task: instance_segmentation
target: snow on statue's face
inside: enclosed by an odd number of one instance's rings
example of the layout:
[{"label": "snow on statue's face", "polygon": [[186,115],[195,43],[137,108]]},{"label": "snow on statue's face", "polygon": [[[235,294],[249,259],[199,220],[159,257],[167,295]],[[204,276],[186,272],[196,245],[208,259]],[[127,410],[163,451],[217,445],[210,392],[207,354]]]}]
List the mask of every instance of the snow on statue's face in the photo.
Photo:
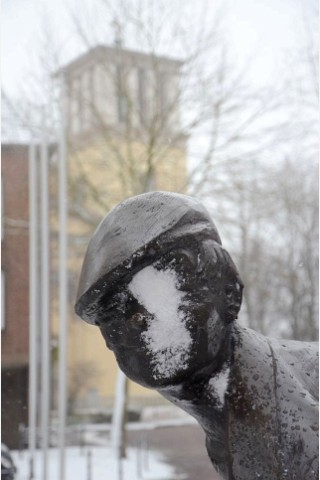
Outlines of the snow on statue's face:
[{"label": "snow on statue's face", "polygon": [[[226,322],[221,292],[210,284],[209,271],[217,260],[212,247],[210,250],[210,241],[206,241],[197,248],[173,248],[152,263],[144,266],[133,274],[129,281],[119,286],[113,294],[106,297],[103,310],[104,314],[100,322],[100,328],[108,347],[114,351],[120,367],[132,380],[149,387],[159,387],[179,382],[191,374],[204,368],[214,360],[222,344]],[[215,277],[217,272],[212,272],[211,277]]]}]

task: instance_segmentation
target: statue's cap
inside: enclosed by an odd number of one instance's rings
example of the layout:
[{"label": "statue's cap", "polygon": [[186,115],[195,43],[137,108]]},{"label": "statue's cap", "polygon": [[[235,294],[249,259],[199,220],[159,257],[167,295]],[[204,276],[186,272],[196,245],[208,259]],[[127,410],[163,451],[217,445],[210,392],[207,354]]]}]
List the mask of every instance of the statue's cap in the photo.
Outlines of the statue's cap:
[{"label": "statue's cap", "polygon": [[94,310],[93,306],[108,289],[129,270],[133,256],[143,258],[143,252],[153,240],[159,239],[158,245],[169,240],[173,240],[182,236],[205,232],[221,245],[219,234],[206,209],[199,201],[189,196],[167,192],[150,192],[129,198],[113,208],[98,226],[88,246],[81,273],[76,304],[76,313],[89,323],[93,323],[90,313]]}]

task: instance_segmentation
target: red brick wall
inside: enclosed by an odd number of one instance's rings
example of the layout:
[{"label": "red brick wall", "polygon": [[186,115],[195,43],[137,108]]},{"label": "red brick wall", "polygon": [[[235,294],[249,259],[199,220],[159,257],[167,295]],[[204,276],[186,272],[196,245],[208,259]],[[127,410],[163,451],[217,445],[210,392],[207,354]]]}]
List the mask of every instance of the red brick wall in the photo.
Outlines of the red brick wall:
[{"label": "red brick wall", "polygon": [[2,367],[27,364],[28,358],[29,288],[29,267],[28,263],[29,251],[29,244],[28,237],[29,233],[28,222],[29,211],[28,200],[28,150],[27,146],[6,145],[2,147],[2,209],[4,217],[2,227],[2,268],[5,273],[5,293],[4,297],[5,313],[5,327],[2,331]]}]

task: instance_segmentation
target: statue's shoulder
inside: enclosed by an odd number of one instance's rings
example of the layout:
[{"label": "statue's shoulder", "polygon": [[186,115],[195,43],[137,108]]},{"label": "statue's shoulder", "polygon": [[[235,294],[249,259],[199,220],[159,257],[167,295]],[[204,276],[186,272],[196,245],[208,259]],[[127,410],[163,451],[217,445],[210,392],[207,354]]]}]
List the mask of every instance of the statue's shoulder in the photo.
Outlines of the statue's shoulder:
[{"label": "statue's shoulder", "polygon": [[312,394],[314,398],[318,399],[319,387],[319,346],[318,342],[310,342],[287,340],[283,340],[270,338],[269,341],[277,362],[277,369],[281,375],[281,369],[286,372],[286,377],[290,378],[294,377],[297,382],[307,391]]},{"label": "statue's shoulder", "polygon": [[252,479],[252,472],[260,471],[263,478],[286,478],[286,472],[292,472],[294,478],[309,480],[316,478],[313,473],[317,471],[317,454],[318,442],[317,433],[318,411],[318,345],[314,342],[301,342],[275,339],[266,337],[247,328],[236,328],[232,333],[234,337],[234,352],[228,392],[228,432],[234,446],[233,457],[234,477]]},{"label": "statue's shoulder", "polygon": [[238,354],[242,355],[247,354],[252,357],[263,354],[277,359],[281,359],[292,366],[296,366],[307,371],[312,370],[312,374],[319,372],[319,342],[310,342],[290,340],[274,338],[265,336],[249,328],[235,325],[231,333],[234,351]]},{"label": "statue's shoulder", "polygon": [[[318,398],[319,372],[319,346],[318,342],[308,342],[278,339],[265,336],[248,328],[235,325],[232,332],[233,354],[233,370],[239,374],[242,378],[247,377],[250,384],[250,378],[258,378],[258,374],[260,381],[263,376],[265,382],[272,382],[272,378],[281,379],[281,383],[293,383],[300,386],[306,391],[310,393],[314,398]],[[257,387],[259,382],[255,383]]]}]

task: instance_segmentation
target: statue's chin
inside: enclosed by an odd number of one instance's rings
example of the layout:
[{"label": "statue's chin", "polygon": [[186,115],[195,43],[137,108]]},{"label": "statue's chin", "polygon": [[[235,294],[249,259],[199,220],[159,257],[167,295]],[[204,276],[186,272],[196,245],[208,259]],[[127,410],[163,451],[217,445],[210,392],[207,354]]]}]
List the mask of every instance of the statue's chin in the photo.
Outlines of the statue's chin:
[{"label": "statue's chin", "polygon": [[118,360],[119,367],[125,374],[128,378],[146,388],[157,389],[178,384],[183,382],[186,378],[186,372],[177,372],[169,376],[163,377],[155,374],[150,371],[134,371],[131,366],[123,366]]}]

